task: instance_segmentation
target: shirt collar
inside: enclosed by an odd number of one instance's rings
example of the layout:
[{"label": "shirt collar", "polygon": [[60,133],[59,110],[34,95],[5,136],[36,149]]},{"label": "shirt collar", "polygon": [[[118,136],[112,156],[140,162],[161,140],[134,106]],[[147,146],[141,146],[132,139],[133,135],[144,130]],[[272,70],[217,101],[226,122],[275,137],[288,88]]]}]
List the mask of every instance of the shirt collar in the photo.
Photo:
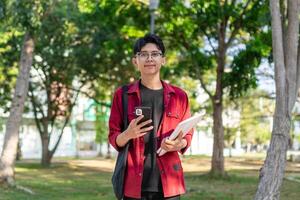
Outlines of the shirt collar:
[{"label": "shirt collar", "polygon": [[[139,91],[139,84],[141,80],[140,79],[136,81],[130,86],[130,87],[127,93],[129,94],[132,93],[138,93]],[[166,83],[165,81],[161,81],[165,92],[169,94],[170,93],[175,93],[174,89],[172,88],[170,84]]]}]

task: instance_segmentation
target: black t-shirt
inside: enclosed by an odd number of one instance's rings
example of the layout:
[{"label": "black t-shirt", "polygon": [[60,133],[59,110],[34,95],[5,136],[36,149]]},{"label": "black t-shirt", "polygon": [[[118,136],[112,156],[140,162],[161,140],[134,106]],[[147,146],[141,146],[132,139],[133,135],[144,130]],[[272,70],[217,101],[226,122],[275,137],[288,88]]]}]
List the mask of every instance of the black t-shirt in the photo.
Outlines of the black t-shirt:
[{"label": "black t-shirt", "polygon": [[144,135],[145,149],[144,154],[145,156],[144,167],[142,185],[142,191],[157,192],[161,191],[162,189],[159,169],[156,160],[157,134],[158,128],[160,124],[163,112],[163,88],[158,90],[153,90],[146,87],[140,84],[140,95],[141,93],[142,106],[147,106],[152,108],[152,116],[153,126],[154,126],[153,130],[148,133]]}]

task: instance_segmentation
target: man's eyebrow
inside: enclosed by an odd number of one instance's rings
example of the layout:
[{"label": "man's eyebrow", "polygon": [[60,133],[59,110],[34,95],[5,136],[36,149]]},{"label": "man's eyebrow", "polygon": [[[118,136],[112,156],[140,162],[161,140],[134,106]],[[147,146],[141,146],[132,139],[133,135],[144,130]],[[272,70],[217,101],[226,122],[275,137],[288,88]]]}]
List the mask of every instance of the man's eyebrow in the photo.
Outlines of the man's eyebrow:
[{"label": "man's eyebrow", "polygon": [[155,52],[161,53],[160,52],[162,51],[158,50],[155,50],[151,51],[139,51],[143,53],[146,52],[144,53],[152,52],[150,53]]}]

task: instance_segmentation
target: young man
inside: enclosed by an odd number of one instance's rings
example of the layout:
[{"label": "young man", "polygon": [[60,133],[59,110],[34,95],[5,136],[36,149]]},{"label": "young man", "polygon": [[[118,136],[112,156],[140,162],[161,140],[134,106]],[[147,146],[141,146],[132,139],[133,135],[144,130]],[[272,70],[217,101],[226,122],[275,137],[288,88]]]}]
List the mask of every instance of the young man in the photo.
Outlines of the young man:
[{"label": "young man", "polygon": [[[190,145],[192,137],[192,132],[188,133],[183,138],[181,133],[176,139],[172,141],[167,139],[179,122],[191,116],[190,113],[187,94],[181,89],[172,85],[168,84],[160,79],[160,69],[166,63],[165,54],[165,48],[163,42],[158,36],[151,34],[143,37],[137,40],[134,46],[134,56],[131,60],[140,73],[140,80],[128,85],[128,118],[129,124],[127,129],[122,132],[121,129],[123,121],[122,94],[122,89],[120,88],[115,91],[109,122],[109,142],[118,151],[130,141],[132,141],[129,148],[125,178],[124,193],[124,199],[170,199],[174,200],[180,199],[180,195],[185,193],[185,186],[182,167],[178,152],[184,153]],[[147,106],[152,108],[152,119],[139,123],[143,116],[135,117],[135,106]],[[162,156],[158,156],[156,152],[160,147],[168,152]]]}]

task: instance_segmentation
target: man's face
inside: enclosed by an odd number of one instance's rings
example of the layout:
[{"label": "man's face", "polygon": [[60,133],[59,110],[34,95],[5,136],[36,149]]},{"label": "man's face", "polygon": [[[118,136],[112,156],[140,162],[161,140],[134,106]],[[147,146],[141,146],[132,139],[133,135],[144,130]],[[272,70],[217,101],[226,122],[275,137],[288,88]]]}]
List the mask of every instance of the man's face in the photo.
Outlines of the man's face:
[{"label": "man's face", "polygon": [[137,68],[140,72],[142,76],[149,76],[159,74],[161,66],[165,63],[165,57],[163,57],[162,52],[158,49],[156,45],[152,43],[148,43],[143,47],[142,47],[141,51],[137,53],[137,54],[132,60],[133,63]]}]

